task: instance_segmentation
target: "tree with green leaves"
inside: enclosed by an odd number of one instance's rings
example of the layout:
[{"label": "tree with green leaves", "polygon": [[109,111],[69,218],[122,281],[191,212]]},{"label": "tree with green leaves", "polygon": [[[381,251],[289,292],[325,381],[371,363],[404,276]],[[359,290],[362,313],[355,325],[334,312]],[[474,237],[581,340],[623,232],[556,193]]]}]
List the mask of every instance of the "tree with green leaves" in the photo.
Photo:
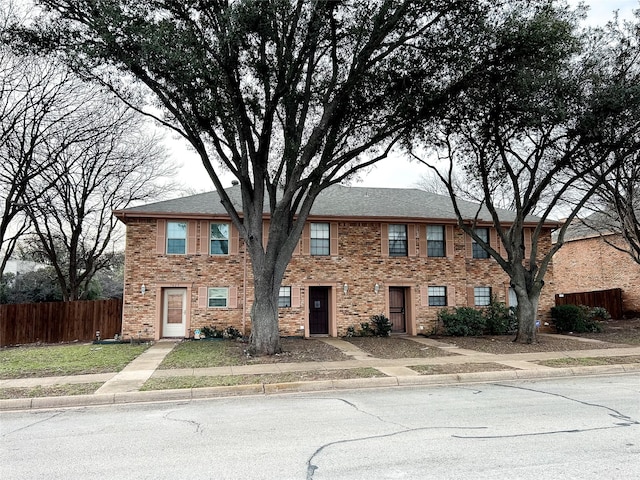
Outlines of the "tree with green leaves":
[{"label": "tree with green leaves", "polygon": [[[459,226],[479,244],[507,273],[517,298],[517,314],[519,325],[516,342],[535,343],[538,302],[553,255],[563,244],[566,228],[620,163],[621,156],[638,155],[640,127],[640,95],[637,69],[627,69],[623,60],[628,54],[637,57],[636,48],[620,39],[615,45],[622,50],[619,55],[612,55],[610,37],[597,32],[579,32],[577,12],[553,10],[549,5],[526,12],[511,11],[497,33],[494,63],[477,76],[474,87],[466,91],[464,100],[455,104],[438,130],[425,134],[426,143],[436,145],[437,161],[432,161],[422,156],[414,156],[430,166],[447,189],[458,214]],[[457,199],[462,195],[476,195],[491,215],[498,234],[500,245],[491,244],[477,234],[475,222],[465,222],[457,206]],[[541,241],[548,233],[549,223],[557,212],[567,218],[567,223],[558,226],[556,243],[543,249]],[[498,215],[499,207],[514,211],[515,219],[511,224],[503,224]],[[525,251],[525,231],[532,229],[531,250]],[[463,183],[455,178],[461,171],[464,177]]]},{"label": "tree with green leaves", "polygon": [[[488,39],[494,22],[500,22],[500,9],[517,4],[534,8],[545,1],[399,0],[363,1],[251,0],[173,1],[121,0],[39,0],[49,16],[21,36],[30,43],[65,52],[69,62],[114,91],[127,103],[152,116],[187,139],[200,157],[247,249],[253,271],[255,297],[251,312],[251,348],[255,353],[272,354],[280,350],[277,308],[279,286],[315,199],[327,187],[344,181],[383,158],[418,125],[436,119],[444,107],[457,100],[491,60],[494,46]],[[235,209],[220,181],[220,172],[229,171],[240,181],[243,207]],[[265,211],[270,217],[268,243],[263,245],[262,222]]]}]

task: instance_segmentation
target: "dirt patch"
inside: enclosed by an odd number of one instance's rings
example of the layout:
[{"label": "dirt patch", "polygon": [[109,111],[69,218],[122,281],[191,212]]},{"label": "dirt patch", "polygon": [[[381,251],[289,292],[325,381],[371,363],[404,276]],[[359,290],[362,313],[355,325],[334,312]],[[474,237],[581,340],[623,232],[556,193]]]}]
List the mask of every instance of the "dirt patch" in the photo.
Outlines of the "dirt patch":
[{"label": "dirt patch", "polygon": [[316,339],[300,338],[281,338],[282,353],[271,356],[260,356],[256,357],[247,355],[248,344],[239,342],[235,344],[228,350],[228,354],[236,356],[238,360],[238,364],[259,364],[282,363],[319,362],[326,362],[350,360],[352,358],[346,355],[336,348]]},{"label": "dirt patch", "polygon": [[516,368],[496,363],[465,363],[463,364],[453,364],[431,365],[426,365],[410,366],[411,369],[418,372],[422,375],[457,374],[462,373],[470,373],[494,371],[517,370]]},{"label": "dirt patch", "polygon": [[633,345],[640,345],[640,318],[623,320],[609,320],[602,322],[603,332],[597,333],[566,334],[569,336],[576,336],[595,339],[608,342],[615,343]]},{"label": "dirt patch", "polygon": [[431,337],[442,342],[452,344],[464,349],[472,350],[485,353],[498,354],[507,354],[541,352],[546,352],[599,349],[618,347],[621,346],[617,344],[598,342],[587,342],[578,340],[569,336],[548,336],[540,335],[537,343],[531,344],[522,344],[513,342],[514,336],[510,335],[500,336],[462,337]]},{"label": "dirt patch", "polygon": [[424,345],[408,339],[397,337],[353,337],[344,339],[376,358],[390,359],[405,358],[424,358],[448,356],[453,354],[445,350],[431,346]]},{"label": "dirt patch", "polygon": [[[444,343],[454,344],[461,348],[487,353],[502,354],[582,350],[601,349],[621,347],[632,345],[640,345],[640,318],[631,320],[610,320],[602,323],[603,333],[593,333],[569,334],[549,336],[542,334],[538,336],[538,342],[530,345],[513,343],[514,335],[498,336],[460,337],[441,336],[430,337]],[[579,338],[597,340],[599,342],[588,342]]]}]

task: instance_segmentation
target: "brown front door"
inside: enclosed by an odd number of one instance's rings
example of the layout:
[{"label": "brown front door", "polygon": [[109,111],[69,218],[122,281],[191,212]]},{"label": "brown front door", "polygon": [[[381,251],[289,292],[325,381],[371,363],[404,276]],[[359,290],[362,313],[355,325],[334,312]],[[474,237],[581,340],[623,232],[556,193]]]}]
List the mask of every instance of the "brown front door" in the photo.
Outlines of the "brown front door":
[{"label": "brown front door", "polygon": [[329,334],[329,287],[309,287],[309,333],[312,335],[325,335]]},{"label": "brown front door", "polygon": [[402,287],[389,287],[389,303],[390,321],[392,325],[392,333],[402,333],[406,332],[405,311],[406,313],[405,302],[405,289]]}]

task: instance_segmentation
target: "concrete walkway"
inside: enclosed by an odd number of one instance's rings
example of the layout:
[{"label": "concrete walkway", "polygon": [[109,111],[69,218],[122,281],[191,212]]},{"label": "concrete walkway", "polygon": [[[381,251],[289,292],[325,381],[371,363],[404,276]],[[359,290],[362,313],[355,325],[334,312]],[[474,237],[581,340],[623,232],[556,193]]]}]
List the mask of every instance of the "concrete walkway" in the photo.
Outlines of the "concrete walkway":
[{"label": "concrete walkway", "polygon": [[[561,352],[540,352],[498,355],[459,348],[454,345],[422,337],[404,337],[430,348],[438,348],[456,355],[420,358],[380,359],[372,356],[351,343],[338,338],[328,337],[319,339],[350,356],[349,360],[334,362],[279,363],[203,368],[157,370],[163,360],[179,342],[174,340],[164,340],[158,341],[118,373],[37,378],[0,380],[0,388],[49,386],[54,385],[105,382],[93,395],[80,395],[64,397],[43,397],[0,400],[0,411],[36,408],[49,408],[91,405],[192,399],[222,396],[352,388],[379,387],[455,383],[578,375],[640,372],[640,364],[622,364],[587,367],[556,368],[539,365],[536,361],[560,358],[572,358],[626,356],[640,355],[640,346],[633,346]],[[286,383],[282,384],[257,384],[229,387],[218,387],[140,392],[140,389],[149,378],[184,376],[211,376],[279,373],[325,370],[340,370],[361,367],[370,367],[379,370],[385,377]],[[408,367],[421,365],[464,364],[465,363],[490,363],[508,366],[516,370],[489,371],[474,373],[436,375],[422,375]],[[586,342],[603,343],[597,340],[580,339]]]}]

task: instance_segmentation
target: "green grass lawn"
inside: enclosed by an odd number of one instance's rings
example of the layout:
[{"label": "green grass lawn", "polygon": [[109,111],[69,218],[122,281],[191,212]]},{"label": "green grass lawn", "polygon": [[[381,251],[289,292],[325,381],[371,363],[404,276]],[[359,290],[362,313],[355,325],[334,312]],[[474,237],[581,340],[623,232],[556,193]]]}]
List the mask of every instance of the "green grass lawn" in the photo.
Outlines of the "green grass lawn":
[{"label": "green grass lawn", "polygon": [[292,382],[326,380],[384,377],[385,375],[378,370],[368,367],[337,370],[331,370],[307,371],[267,374],[228,375],[220,376],[193,376],[150,378],[141,389],[142,391],[155,390],[195,388],[259,384],[288,383]]},{"label": "green grass lawn", "polygon": [[224,340],[217,341],[186,341],[179,344],[169,353],[159,367],[159,369],[199,368],[240,365],[237,352],[240,347],[236,342]]},{"label": "green grass lawn", "polygon": [[629,364],[640,363],[640,356],[617,356],[615,357],[602,357],[564,358],[553,359],[536,362],[542,365],[559,368],[577,366],[575,367],[586,366],[614,365],[616,364]]},{"label": "green grass lawn", "polygon": [[150,345],[110,344],[77,344],[75,345],[64,345],[10,348],[0,349],[0,379],[73,375],[83,374],[117,372],[121,370],[130,362],[147,349]]},{"label": "green grass lawn", "polygon": [[72,395],[86,395],[93,394],[103,384],[95,381],[94,383],[70,384],[46,386],[26,387],[8,388],[0,389],[0,399],[32,398],[37,397],[69,396]]}]

